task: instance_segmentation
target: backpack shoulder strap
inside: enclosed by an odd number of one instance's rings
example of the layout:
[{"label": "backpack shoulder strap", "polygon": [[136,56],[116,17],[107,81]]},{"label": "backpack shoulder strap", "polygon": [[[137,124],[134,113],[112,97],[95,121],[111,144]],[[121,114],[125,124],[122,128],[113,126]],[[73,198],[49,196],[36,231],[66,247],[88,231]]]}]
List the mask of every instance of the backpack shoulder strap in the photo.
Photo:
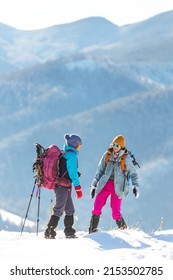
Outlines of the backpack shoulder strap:
[{"label": "backpack shoulder strap", "polygon": [[122,172],[124,173],[125,169],[125,159],[128,154],[130,154],[130,151],[127,150],[121,157],[120,165],[121,165]]},{"label": "backpack shoulder strap", "polygon": [[107,166],[109,160],[111,156],[111,153],[108,151],[107,150],[105,161]]},{"label": "backpack shoulder strap", "polygon": [[73,153],[75,152],[71,149],[69,149],[64,152],[73,152]]},{"label": "backpack shoulder strap", "polygon": [[67,150],[63,151],[65,150],[61,150],[61,154],[60,158],[64,156],[65,154],[69,152],[73,152],[74,154],[74,151],[70,149]]},{"label": "backpack shoulder strap", "polygon": [[[125,159],[128,154],[129,154],[131,153],[127,150],[121,157],[120,160],[121,158],[120,163],[122,172],[124,173],[125,169]],[[105,160],[107,166],[109,160],[111,156],[111,153],[108,151],[106,154],[106,159]]]}]

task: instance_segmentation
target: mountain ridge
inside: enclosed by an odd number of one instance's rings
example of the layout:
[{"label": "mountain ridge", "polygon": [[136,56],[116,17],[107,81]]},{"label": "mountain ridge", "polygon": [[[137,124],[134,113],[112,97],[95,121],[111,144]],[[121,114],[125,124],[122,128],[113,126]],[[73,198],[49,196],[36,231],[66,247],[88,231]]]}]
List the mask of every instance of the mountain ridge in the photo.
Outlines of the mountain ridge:
[{"label": "mountain ridge", "polygon": [[[170,37],[173,29],[170,23],[173,16],[173,10],[156,16],[144,21],[122,27],[119,27],[102,17],[91,17],[74,22],[61,25],[58,25],[39,30],[29,31],[25,31],[17,30],[8,26],[0,25],[0,41],[1,39],[0,55],[5,55],[3,62],[0,59],[0,73],[5,73],[9,72],[10,66],[12,71],[16,69],[24,69],[24,67],[35,65],[38,63],[43,63],[47,61],[54,60],[60,57],[69,56],[69,54],[73,54],[85,52],[87,48],[95,47],[95,49],[119,43],[121,47],[117,49],[119,53],[123,43],[132,45],[132,49],[137,41],[141,41],[141,45],[146,44],[146,37],[151,44],[151,39],[155,41],[155,36],[158,23],[159,23],[159,29],[158,36],[162,35],[162,36]],[[8,38],[7,43],[2,40],[5,33],[5,38]],[[8,44],[9,37],[8,34],[10,35],[10,44]],[[151,27],[151,22],[154,22],[154,26]],[[167,17],[171,18],[165,23]],[[7,69],[3,66],[7,63]],[[166,27],[167,32],[164,31]],[[5,30],[8,30],[7,34]]]}]

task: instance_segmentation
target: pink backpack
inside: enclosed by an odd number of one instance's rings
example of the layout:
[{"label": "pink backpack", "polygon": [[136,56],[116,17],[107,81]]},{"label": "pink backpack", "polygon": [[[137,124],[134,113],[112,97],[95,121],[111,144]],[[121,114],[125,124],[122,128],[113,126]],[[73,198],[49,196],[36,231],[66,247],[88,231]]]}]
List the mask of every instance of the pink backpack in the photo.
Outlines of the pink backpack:
[{"label": "pink backpack", "polygon": [[33,166],[33,172],[35,169],[36,175],[35,174],[36,180],[36,185],[38,185],[38,187],[43,187],[50,190],[54,189],[57,185],[67,187],[71,185],[71,181],[68,179],[64,178],[64,177],[67,172],[67,170],[60,178],[59,175],[59,161],[61,157],[64,153],[56,145],[52,145],[45,149],[40,145],[36,143],[36,147],[42,150],[42,152],[41,152],[37,150],[37,156],[38,156]]}]

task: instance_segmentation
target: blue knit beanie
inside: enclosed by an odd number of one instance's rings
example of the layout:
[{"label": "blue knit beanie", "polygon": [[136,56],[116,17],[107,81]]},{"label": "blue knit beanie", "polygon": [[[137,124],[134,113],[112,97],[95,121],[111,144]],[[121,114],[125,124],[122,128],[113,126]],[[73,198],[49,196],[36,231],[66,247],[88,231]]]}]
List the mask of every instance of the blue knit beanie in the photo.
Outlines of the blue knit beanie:
[{"label": "blue knit beanie", "polygon": [[76,147],[79,145],[82,145],[82,141],[79,135],[74,134],[68,135],[70,134],[65,134],[64,137],[65,141],[68,146],[71,146],[75,148]]}]

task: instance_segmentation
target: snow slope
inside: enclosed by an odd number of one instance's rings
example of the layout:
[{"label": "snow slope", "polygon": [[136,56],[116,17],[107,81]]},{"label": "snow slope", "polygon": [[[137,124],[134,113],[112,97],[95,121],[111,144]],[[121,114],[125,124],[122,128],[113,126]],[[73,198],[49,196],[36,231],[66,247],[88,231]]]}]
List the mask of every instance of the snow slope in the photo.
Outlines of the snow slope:
[{"label": "snow slope", "polygon": [[[134,229],[128,229],[123,231],[119,230],[103,231],[89,235],[85,232],[81,231],[77,232],[78,239],[65,239],[62,231],[57,231],[57,236],[56,240],[48,240],[43,238],[43,232],[39,232],[38,236],[34,233],[23,232],[22,236],[17,232],[0,231],[0,252],[1,270],[0,275],[2,280],[19,279],[59,279],[95,279],[107,279],[115,277],[119,279],[137,279],[140,274],[140,279],[172,279],[169,271],[173,262],[173,230],[158,231],[150,234]],[[60,273],[67,274],[64,278]],[[127,267],[126,272],[123,267]],[[24,275],[26,277],[18,277]]]},{"label": "snow slope", "polygon": [[[13,231],[15,231],[22,227],[24,220],[19,216],[6,211],[0,208],[0,230],[6,230],[13,229]],[[26,230],[27,228],[28,232],[30,228],[30,232],[35,226],[35,223],[27,219],[26,218],[25,227]]]}]

